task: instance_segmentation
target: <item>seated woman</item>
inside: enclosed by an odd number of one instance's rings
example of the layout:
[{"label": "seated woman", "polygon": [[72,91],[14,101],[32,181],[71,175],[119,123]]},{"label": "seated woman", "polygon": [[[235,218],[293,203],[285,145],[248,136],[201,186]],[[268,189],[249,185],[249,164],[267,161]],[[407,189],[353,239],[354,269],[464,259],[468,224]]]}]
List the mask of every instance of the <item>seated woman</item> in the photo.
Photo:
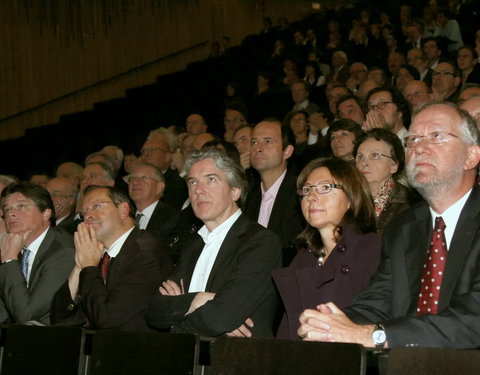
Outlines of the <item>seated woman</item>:
[{"label": "seated woman", "polygon": [[306,309],[314,308],[319,304],[331,301],[341,307],[348,305],[355,294],[365,288],[379,264],[381,244],[380,236],[374,232],[375,226],[374,209],[367,183],[353,164],[339,159],[313,159],[300,174],[297,181],[298,193],[301,198],[301,208],[308,225],[297,239],[298,253],[288,268],[273,271],[273,278],[281,296],[285,310],[276,338],[299,339],[296,332],[299,326],[298,316]]},{"label": "seated woman", "polygon": [[417,201],[415,195],[406,187],[395,180],[402,173],[405,162],[405,152],[400,140],[396,135],[389,131],[381,128],[374,128],[363,135],[358,141],[354,149],[355,163],[357,168],[365,177],[368,183],[374,201],[377,231],[382,233],[386,224],[398,213]]},{"label": "seated woman", "polygon": [[342,159],[348,161],[354,161],[353,151],[356,140],[363,134],[362,128],[355,121],[348,119],[342,119],[334,122],[329,128],[326,136],[328,145],[330,145],[333,157]]}]

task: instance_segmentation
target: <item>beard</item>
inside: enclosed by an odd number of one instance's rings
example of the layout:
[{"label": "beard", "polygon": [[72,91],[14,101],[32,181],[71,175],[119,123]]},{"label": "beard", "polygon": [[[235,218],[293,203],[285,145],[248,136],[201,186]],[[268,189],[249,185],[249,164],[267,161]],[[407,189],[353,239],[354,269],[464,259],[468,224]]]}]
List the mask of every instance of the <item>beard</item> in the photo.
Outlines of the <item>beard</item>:
[{"label": "beard", "polygon": [[459,160],[447,169],[439,168],[434,162],[430,161],[429,162],[434,168],[434,170],[430,172],[421,171],[423,170],[415,165],[419,158],[415,158],[409,162],[406,167],[407,178],[410,185],[414,188],[428,201],[430,197],[438,196],[447,192],[457,183],[463,174],[463,163]]}]

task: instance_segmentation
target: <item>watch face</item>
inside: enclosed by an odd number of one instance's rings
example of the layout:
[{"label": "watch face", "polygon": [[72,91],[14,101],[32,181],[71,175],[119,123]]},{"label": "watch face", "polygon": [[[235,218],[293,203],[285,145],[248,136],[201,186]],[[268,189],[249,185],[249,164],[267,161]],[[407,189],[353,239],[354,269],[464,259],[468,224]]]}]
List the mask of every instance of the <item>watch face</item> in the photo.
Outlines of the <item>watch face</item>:
[{"label": "watch face", "polygon": [[375,344],[383,344],[386,340],[386,336],[385,331],[381,330],[377,330],[373,332],[372,337],[373,340]]}]

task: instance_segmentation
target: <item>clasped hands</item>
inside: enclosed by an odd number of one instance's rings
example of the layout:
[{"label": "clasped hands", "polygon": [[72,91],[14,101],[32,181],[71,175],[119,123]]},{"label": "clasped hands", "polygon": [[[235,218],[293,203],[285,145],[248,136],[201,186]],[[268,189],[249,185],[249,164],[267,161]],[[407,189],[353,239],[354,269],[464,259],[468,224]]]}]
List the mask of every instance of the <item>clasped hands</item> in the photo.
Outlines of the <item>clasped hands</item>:
[{"label": "clasped hands", "polygon": [[366,347],[374,347],[371,336],[373,331],[373,325],[361,325],[354,323],[333,303],[329,302],[330,303],[318,305],[316,310],[312,309],[307,309],[301,314],[299,319],[301,324],[297,332],[298,336],[303,340],[308,341],[341,342],[348,343],[356,343],[361,344]]},{"label": "clasped hands", "polygon": [[97,239],[95,229],[87,224],[85,223],[81,223],[77,226],[77,230],[74,234],[74,240],[76,252],[75,259],[76,267],[82,269],[91,266],[98,266],[103,255],[105,246]]}]

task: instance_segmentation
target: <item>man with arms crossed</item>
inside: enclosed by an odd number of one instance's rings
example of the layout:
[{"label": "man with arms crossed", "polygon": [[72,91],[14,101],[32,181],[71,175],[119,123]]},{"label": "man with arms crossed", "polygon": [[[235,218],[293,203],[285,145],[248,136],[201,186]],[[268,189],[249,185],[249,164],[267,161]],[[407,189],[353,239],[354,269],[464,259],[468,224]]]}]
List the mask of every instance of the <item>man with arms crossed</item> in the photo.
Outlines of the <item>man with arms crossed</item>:
[{"label": "man with arms crossed", "polygon": [[243,175],[241,166],[226,156],[225,152],[215,149],[204,149],[191,154],[186,161],[187,181],[192,208],[196,216],[203,221],[204,225],[198,232],[199,236],[183,249],[179,264],[170,279],[162,284],[159,294],[153,297],[146,315],[148,324],[160,329],[171,328],[172,332],[192,333],[215,337],[237,329],[250,316],[256,324],[250,329],[255,337],[273,337],[272,327],[277,305],[276,295],[270,275],[272,270],[281,266],[281,243],[274,234],[246,217],[240,209],[244,200],[246,184]]}]

